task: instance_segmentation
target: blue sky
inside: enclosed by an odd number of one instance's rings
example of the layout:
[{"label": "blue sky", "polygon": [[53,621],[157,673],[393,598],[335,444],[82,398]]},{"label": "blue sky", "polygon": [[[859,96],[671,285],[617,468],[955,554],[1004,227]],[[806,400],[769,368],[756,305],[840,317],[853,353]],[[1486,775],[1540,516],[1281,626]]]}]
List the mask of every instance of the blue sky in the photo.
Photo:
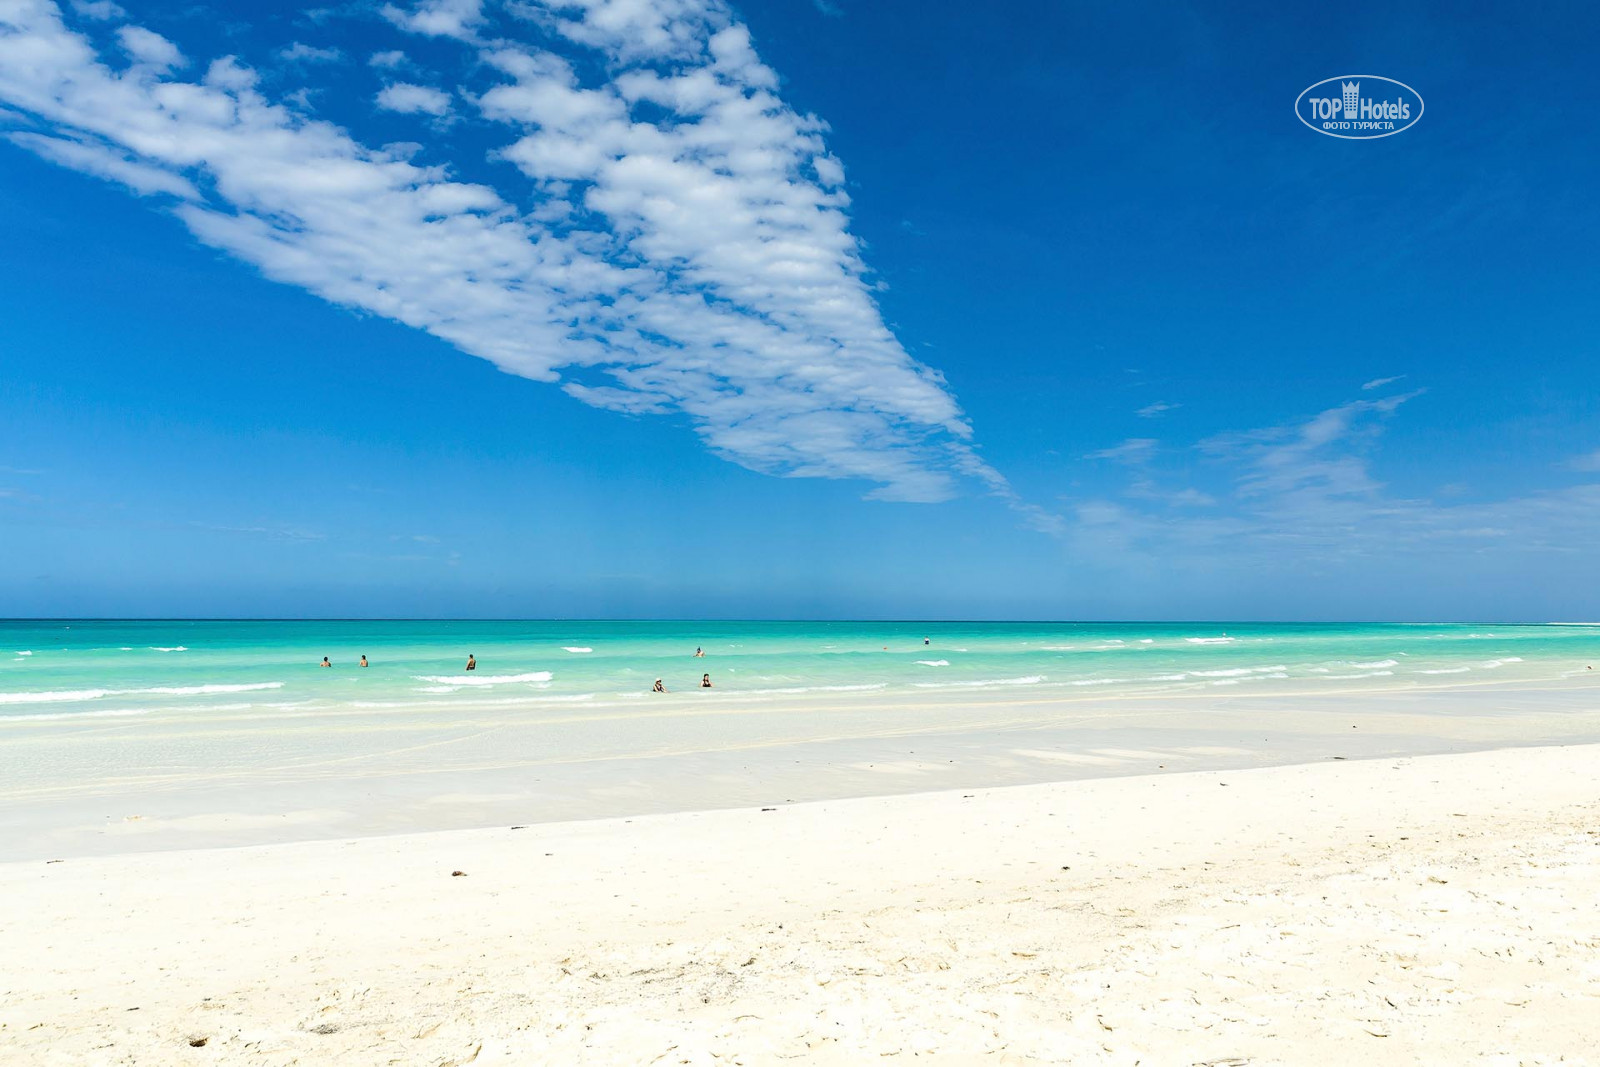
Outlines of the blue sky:
[{"label": "blue sky", "polygon": [[[732,7],[695,0],[410,0],[285,10],[131,0],[0,1],[0,614],[1426,619],[1593,618],[1600,532],[1600,437],[1593,316],[1597,242],[1594,13],[1574,4],[1528,7],[1516,18],[1460,5],[1004,5],[781,0]],[[1415,128],[1375,142],[1324,138],[1295,120],[1294,99],[1309,84],[1358,70],[1415,86],[1428,106]]]}]

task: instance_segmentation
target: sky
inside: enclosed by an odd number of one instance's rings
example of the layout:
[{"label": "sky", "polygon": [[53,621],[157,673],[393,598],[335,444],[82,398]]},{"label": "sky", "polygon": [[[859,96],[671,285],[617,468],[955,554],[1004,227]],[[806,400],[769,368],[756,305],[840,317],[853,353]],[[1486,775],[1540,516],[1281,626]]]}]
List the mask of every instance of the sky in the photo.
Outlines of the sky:
[{"label": "sky", "polygon": [[[1543,620],[1600,619],[1600,344],[1595,338],[1600,14],[1580,5],[1376,5],[955,3],[846,0],[365,0],[305,7],[136,0],[0,1],[0,616]],[[1302,89],[1353,72],[1405,82],[1427,105],[1414,127],[1374,141],[1323,137],[1295,117]]]}]

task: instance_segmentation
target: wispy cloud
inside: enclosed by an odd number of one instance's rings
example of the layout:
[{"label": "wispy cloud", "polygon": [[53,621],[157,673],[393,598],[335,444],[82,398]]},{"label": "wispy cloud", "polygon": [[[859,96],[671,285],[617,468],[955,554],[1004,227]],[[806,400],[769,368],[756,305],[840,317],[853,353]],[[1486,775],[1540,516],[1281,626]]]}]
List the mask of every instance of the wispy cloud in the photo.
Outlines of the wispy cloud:
[{"label": "wispy cloud", "polygon": [[316,47],[297,41],[280,50],[278,54],[280,59],[293,63],[299,62],[308,63],[331,62],[341,59],[344,55],[340,49],[332,47]]},{"label": "wispy cloud", "polygon": [[1117,445],[1089,453],[1084,458],[1089,459],[1101,459],[1133,464],[1146,462],[1157,450],[1158,440],[1147,438],[1130,438]]},{"label": "wispy cloud", "polygon": [[[269,96],[256,72],[229,55],[209,61],[194,79],[174,75],[186,62],[176,45],[140,26],[118,30],[132,67],[110,61],[47,0],[9,0],[0,10],[0,99],[33,127],[19,143],[50,159],[169,200],[169,210],[202,241],[336,303],[400,320],[523,377],[556,383],[579,401],[629,414],[681,413],[713,452],[754,470],[783,476],[862,479],[883,499],[935,501],[951,498],[969,478],[1038,525],[1047,525],[974,450],[972,429],[939,372],[911,358],[883,321],[849,218],[843,166],[826,148],[823,122],[788,107],[743,25],[715,0],[581,0],[560,4],[506,3],[489,10],[476,0],[434,0],[382,8],[389,23],[456,48],[461,80],[450,89],[502,133],[497,155],[523,175],[501,189],[456,180],[447,165],[420,165]],[[411,107],[431,115],[438,98],[411,97]],[[456,146],[436,142],[428,154],[447,159]]]},{"label": "wispy cloud", "polygon": [[1573,470],[1584,472],[1600,472],[1600,448],[1595,451],[1573,457],[1567,464]]},{"label": "wispy cloud", "polygon": [[86,18],[101,21],[105,21],[125,17],[126,13],[124,9],[112,0],[72,0],[71,5],[72,9],[80,15]]},{"label": "wispy cloud", "polygon": [[271,523],[242,525],[193,521],[188,524],[191,528],[207,532],[242,535],[292,542],[320,542],[327,539],[325,534],[291,524]]},{"label": "wispy cloud", "polygon": [[1157,401],[1139,409],[1135,413],[1138,417],[1147,418],[1156,418],[1169,411],[1174,410],[1182,406],[1181,404]]},{"label": "wispy cloud", "polygon": [[[1134,439],[1090,455],[1129,464],[1129,484],[1119,495],[1076,501],[1066,526],[1068,540],[1085,555],[1117,566],[1138,565],[1141,560],[1204,560],[1207,567],[1233,565],[1254,575],[1277,566],[1295,572],[1378,557],[1414,559],[1420,566],[1443,567],[1452,559],[1494,553],[1511,560],[1529,553],[1585,552],[1600,533],[1600,482],[1532,490],[1494,500],[1462,501],[1445,486],[1431,494],[1396,494],[1373,471],[1374,456],[1388,422],[1425,392],[1420,389],[1391,397],[1348,401],[1299,420],[1262,428],[1213,436],[1185,449]],[[1600,473],[1599,451],[1569,461],[1571,469]]]},{"label": "wispy cloud", "polygon": [[1398,376],[1384,377],[1368,381],[1361,386],[1362,390],[1367,391],[1379,389],[1399,381],[1405,377],[1403,374]]}]

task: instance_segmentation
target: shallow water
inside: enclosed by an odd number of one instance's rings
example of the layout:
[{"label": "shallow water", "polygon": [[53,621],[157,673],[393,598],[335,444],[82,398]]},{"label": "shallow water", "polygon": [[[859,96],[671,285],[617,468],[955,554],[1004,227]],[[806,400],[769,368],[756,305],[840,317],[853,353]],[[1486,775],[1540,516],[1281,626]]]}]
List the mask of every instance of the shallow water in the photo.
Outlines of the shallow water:
[{"label": "shallow water", "polygon": [[[1600,661],[1600,625],[1408,625],[659,622],[420,622],[0,621],[0,721],[280,711],[285,717],[375,707],[446,713],[477,705],[606,704],[644,699],[658,676],[671,690],[696,689],[706,673],[716,689],[752,700],[812,694],[825,701],[847,700],[850,693],[1096,688],[1109,696],[1241,687],[1329,692],[1505,678],[1549,678],[1575,674]],[[468,654],[476,655],[478,670],[462,670]],[[326,655],[334,668],[317,667]]]},{"label": "shallow water", "polygon": [[[0,783],[0,851],[12,855],[69,854],[345,836],[1093,777],[1600,740],[1600,626],[490,622],[9,622],[0,626]],[[673,691],[649,693],[657,676]]]}]

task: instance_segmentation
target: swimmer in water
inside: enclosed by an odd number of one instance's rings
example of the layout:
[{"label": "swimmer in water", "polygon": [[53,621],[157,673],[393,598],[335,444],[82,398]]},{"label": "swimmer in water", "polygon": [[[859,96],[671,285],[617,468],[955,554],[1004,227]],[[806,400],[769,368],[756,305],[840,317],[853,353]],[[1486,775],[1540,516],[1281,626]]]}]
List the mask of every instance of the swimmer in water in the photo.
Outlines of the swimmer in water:
[{"label": "swimmer in water", "polygon": [[664,693],[668,692],[664,686],[662,679],[659,678],[655,680],[652,691],[656,693]]},{"label": "swimmer in water", "polygon": [[359,666],[365,669],[368,665],[367,657],[363,654],[360,658]]},{"label": "swimmer in water", "polygon": [[465,666],[465,671],[474,671],[476,668],[475,656],[470,653]]},{"label": "swimmer in water", "polygon": [[694,654],[696,658],[703,658],[705,654],[704,653],[702,648],[697,647],[695,654]]},{"label": "swimmer in water", "polygon": [[332,667],[328,657],[324,656],[322,660],[318,667],[325,667],[323,668]]},{"label": "swimmer in water", "polygon": [[701,686],[703,688],[712,688],[713,686],[708,674],[704,674],[702,679]]},{"label": "swimmer in water", "polygon": [[924,639],[924,645],[927,646],[930,644],[930,640],[927,636]]}]

